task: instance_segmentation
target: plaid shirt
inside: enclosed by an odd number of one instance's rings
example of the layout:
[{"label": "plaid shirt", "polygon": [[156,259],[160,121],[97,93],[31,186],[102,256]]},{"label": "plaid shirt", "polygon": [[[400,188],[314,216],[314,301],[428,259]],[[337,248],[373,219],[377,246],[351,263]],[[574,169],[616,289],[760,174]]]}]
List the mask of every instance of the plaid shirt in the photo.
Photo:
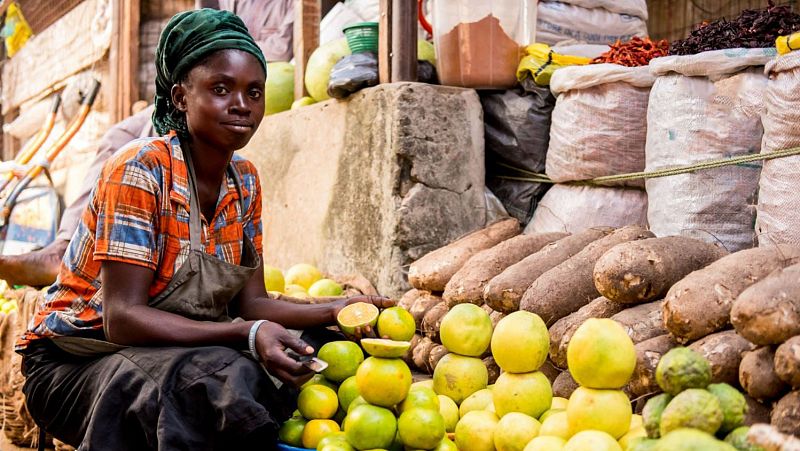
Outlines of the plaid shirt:
[{"label": "plaid shirt", "polygon": [[[163,291],[189,254],[189,190],[187,169],[176,134],[172,133],[162,138],[146,138],[133,141],[112,157],[104,169],[62,262],[57,281],[46,293],[44,306],[35,315],[28,330],[17,343],[17,350],[24,349],[31,341],[42,337],[72,335],[103,338],[102,300],[100,270],[102,261],[116,261],[149,268],[155,272],[154,280],[148,291],[148,297],[153,298]],[[233,177],[228,173],[211,224],[203,220],[202,240],[206,252],[230,263],[239,264],[243,249],[242,236],[247,234],[260,254],[262,248],[261,198],[260,183],[256,168],[248,161],[235,154],[231,163],[240,176],[244,213],[241,208]]]}]

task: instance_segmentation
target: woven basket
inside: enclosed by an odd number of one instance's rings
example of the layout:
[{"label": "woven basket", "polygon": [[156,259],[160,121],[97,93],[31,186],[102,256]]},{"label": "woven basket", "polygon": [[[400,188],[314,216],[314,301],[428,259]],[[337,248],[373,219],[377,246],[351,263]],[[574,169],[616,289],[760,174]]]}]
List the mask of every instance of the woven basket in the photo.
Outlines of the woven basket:
[{"label": "woven basket", "polygon": [[0,325],[0,424],[5,435],[13,444],[22,447],[36,447],[38,439],[38,429],[26,408],[22,391],[24,377],[20,370],[22,357],[14,351],[14,345],[18,337],[24,332],[43,294],[37,290],[30,287],[16,290],[10,290],[5,293],[6,299],[13,299],[17,301],[19,309],[4,316]]}]

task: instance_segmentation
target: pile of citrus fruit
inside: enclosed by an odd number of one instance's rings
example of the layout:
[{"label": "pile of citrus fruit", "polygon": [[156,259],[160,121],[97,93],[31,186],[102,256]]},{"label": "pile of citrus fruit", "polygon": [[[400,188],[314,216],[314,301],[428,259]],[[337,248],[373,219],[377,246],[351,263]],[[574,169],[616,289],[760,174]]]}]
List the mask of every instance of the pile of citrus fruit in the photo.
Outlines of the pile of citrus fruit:
[{"label": "pile of citrus fruit", "polygon": [[324,277],[320,270],[308,263],[299,263],[290,267],[285,273],[278,268],[268,265],[264,265],[264,275],[265,287],[268,292],[284,294],[292,297],[299,298],[340,296],[343,292],[343,287],[335,281]]},{"label": "pile of citrus fruit", "polygon": [[[330,364],[325,370],[302,387],[297,400],[298,409],[294,417],[284,423],[279,432],[280,439],[287,444],[328,451],[341,451],[377,449],[444,449],[455,450],[455,445],[446,438],[445,418],[440,411],[440,399],[430,387],[419,384],[412,387],[412,372],[401,358],[408,350],[415,328],[413,317],[405,310],[399,307],[388,308],[379,313],[377,308],[371,304],[357,303],[344,308],[337,318],[342,330],[351,333],[358,327],[375,326],[379,336],[387,338],[362,339],[360,346],[352,341],[340,341],[328,343],[319,348],[318,357]],[[458,410],[452,400],[449,408]],[[369,355],[366,359],[362,347]]]},{"label": "pile of citrus fruit", "polygon": [[[623,327],[611,319],[588,319],[575,332],[567,350],[568,368],[579,386],[568,399],[553,396],[549,380],[539,371],[549,351],[549,334],[540,316],[522,310],[502,318],[494,328],[486,311],[472,304],[455,305],[442,319],[440,333],[442,343],[450,352],[436,366],[432,380],[411,383],[411,373],[402,359],[415,328],[410,313],[397,306],[380,312],[370,304],[355,304],[343,309],[338,319],[342,329],[352,331],[359,326],[374,325],[383,339],[364,339],[359,346],[351,342],[326,343],[318,354],[332,366],[303,389],[298,400],[299,416],[288,421],[281,430],[281,439],[287,443],[320,451],[387,450],[537,451],[710,450],[758,449],[730,445],[736,440],[743,441],[747,430],[742,428],[745,401],[736,390],[724,384],[710,384],[709,364],[683,347],[666,354],[657,369],[657,380],[667,394],[652,398],[642,416],[633,414],[629,398],[621,389],[630,381],[636,362],[635,347]],[[487,385],[487,371],[481,360],[489,350],[502,371],[494,385]],[[714,437],[715,432],[720,437],[728,436],[727,443]],[[365,359],[362,348],[370,355]]]}]

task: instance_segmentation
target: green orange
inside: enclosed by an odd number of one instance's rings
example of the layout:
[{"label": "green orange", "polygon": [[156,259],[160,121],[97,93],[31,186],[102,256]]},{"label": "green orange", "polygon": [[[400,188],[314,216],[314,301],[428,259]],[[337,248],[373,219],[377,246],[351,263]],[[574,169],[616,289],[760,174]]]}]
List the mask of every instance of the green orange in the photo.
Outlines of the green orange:
[{"label": "green orange", "polygon": [[333,418],[339,408],[339,404],[336,392],[330,388],[322,385],[311,385],[301,391],[297,399],[298,409],[305,418],[310,420],[317,419],[328,419]]},{"label": "green orange", "polygon": [[355,406],[348,414],[345,432],[348,442],[359,450],[382,449],[388,449],[394,441],[397,433],[397,422],[393,413],[389,409],[367,404]]},{"label": "green orange", "polygon": [[409,391],[412,380],[411,372],[405,362],[399,359],[389,359],[374,357],[369,357],[359,367],[356,374],[356,379],[359,392],[368,403],[385,407],[392,407],[405,399]]},{"label": "green orange", "polygon": [[326,343],[319,350],[318,357],[329,365],[322,373],[326,378],[335,382],[341,382],[350,377],[356,374],[357,369],[364,359],[363,353],[360,347],[355,343],[343,340]]},{"label": "green orange", "polygon": [[408,311],[401,307],[397,306],[385,309],[381,312],[378,318],[377,325],[378,336],[387,338],[391,340],[400,341],[408,341],[412,339],[415,333],[416,329],[414,318]]}]

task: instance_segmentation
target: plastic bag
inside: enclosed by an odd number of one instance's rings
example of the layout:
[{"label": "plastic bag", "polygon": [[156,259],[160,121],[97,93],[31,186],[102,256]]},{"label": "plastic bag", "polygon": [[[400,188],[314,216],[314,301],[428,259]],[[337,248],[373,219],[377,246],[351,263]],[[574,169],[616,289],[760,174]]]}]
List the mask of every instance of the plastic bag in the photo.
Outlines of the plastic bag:
[{"label": "plastic bag", "polygon": [[615,13],[603,8],[586,8],[572,4],[552,1],[539,1],[535,41],[552,45],[562,41],[574,39],[591,44],[611,44],[618,40],[625,41],[635,36],[647,37],[647,25],[644,19],[632,15]]},{"label": "plastic bag", "polygon": [[6,15],[4,26],[2,31],[2,35],[5,39],[6,52],[8,57],[12,57],[16,53],[23,47],[32,34],[32,30],[23,16],[21,11],[16,2],[12,2],[9,6]]},{"label": "plastic bag", "polygon": [[435,84],[439,84],[437,72],[435,66],[428,61],[422,60],[418,60],[418,82],[422,83]]},{"label": "plastic bag", "polygon": [[487,174],[486,184],[487,188],[491,190],[502,203],[509,215],[519,220],[522,225],[527,224],[531,219],[540,201],[547,191],[553,185],[549,184],[535,183],[524,181],[510,180]]},{"label": "plastic bag", "polygon": [[[653,60],[650,65],[654,73],[660,74],[652,88],[648,110],[648,128],[646,150],[646,170],[650,171],[760,152],[763,131],[761,116],[764,110],[764,98],[767,82],[762,65],[768,60],[766,49],[730,49],[685,56],[670,56]],[[756,162],[646,180],[646,187],[649,198],[648,220],[652,231],[658,236],[689,234],[713,243],[721,244],[731,252],[752,247],[756,240],[754,227],[760,163]]]},{"label": "plastic bag", "polygon": [[[764,161],[759,183],[756,229],[760,246],[786,243],[800,246],[800,159],[800,155]],[[800,112],[797,107],[800,103],[800,52],[792,52],[767,63],[765,70],[769,77],[765,99],[766,112],[762,117],[764,132],[762,154],[800,146],[800,128],[796,127],[800,119]]]},{"label": "plastic bag", "polygon": [[518,176],[522,174],[501,165],[506,165],[532,172],[539,173],[544,171],[549,139],[551,114],[556,100],[548,88],[534,85],[529,78],[523,82],[524,89],[517,89],[505,91],[484,91],[480,92],[484,112],[487,176],[487,185],[502,202],[509,214],[524,223],[529,221],[540,197],[548,190],[549,185],[499,178],[503,176]]},{"label": "plastic bag", "polygon": [[[356,92],[368,87],[375,86],[379,83],[378,55],[372,52],[364,52],[345,56],[332,68],[328,85],[328,95],[334,98],[343,99]],[[422,83],[439,84],[435,66],[427,61],[418,60],[418,81]]]},{"label": "plastic bag", "polygon": [[776,47],[778,54],[783,55],[792,52],[792,51],[800,49],[800,32],[797,32],[787,36],[781,36],[776,39]]},{"label": "plastic bag", "polygon": [[485,187],[484,191],[486,210],[486,218],[485,225],[493,223],[500,219],[509,217],[509,215],[501,202],[490,189]]},{"label": "plastic bag", "polygon": [[[646,67],[629,68],[613,64],[596,64],[596,65],[568,67],[558,71],[551,80],[551,89],[558,97],[553,113],[549,147],[546,166],[546,174],[556,182],[562,182],[591,179],[596,177],[644,171],[645,165],[645,146],[647,134],[647,110],[651,85],[655,79]],[[614,185],[645,187],[642,178],[628,181],[615,182]]]},{"label": "plastic bag", "polygon": [[530,223],[523,233],[569,232],[574,234],[593,227],[621,227],[632,224],[646,226],[648,197],[644,191],[636,189],[561,185],[555,185],[547,193],[540,202]]},{"label": "plastic bag", "polygon": [[372,52],[365,52],[348,55],[344,57],[335,64],[331,72],[327,90],[329,96],[339,99],[343,99],[356,92],[368,87],[375,86],[379,83],[378,60],[377,54]]},{"label": "plastic bag", "polygon": [[535,83],[541,86],[545,86],[549,85],[553,73],[558,69],[572,65],[586,65],[590,63],[591,59],[586,57],[574,56],[558,53],[551,49],[549,45],[539,43],[529,45],[525,48],[523,56],[517,69],[517,78],[520,82],[527,78],[531,78]]}]

